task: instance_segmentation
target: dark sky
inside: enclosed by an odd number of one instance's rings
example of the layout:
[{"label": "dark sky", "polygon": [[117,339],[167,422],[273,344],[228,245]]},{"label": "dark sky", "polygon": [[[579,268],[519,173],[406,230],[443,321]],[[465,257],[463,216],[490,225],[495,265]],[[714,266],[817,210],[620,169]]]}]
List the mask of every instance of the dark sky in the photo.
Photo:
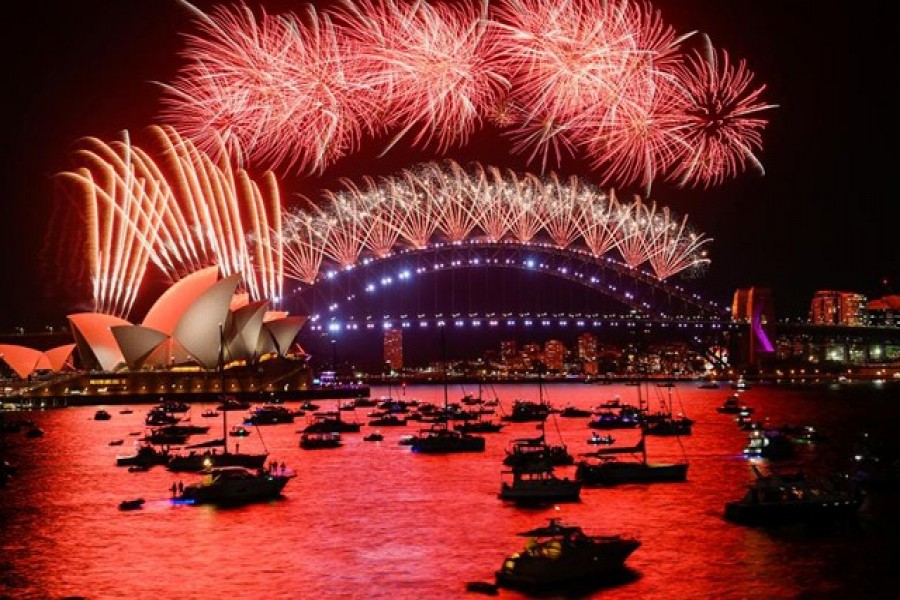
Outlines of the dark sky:
[{"label": "dark sky", "polygon": [[[719,0],[655,0],[665,20],[679,31],[700,30],[736,58],[745,58],[759,81],[767,83],[766,100],[781,106],[770,112],[761,159],[767,170],[765,177],[751,172],[714,189],[677,190],[656,184],[652,199],[689,215],[698,228],[714,239],[709,251],[714,262],[705,278],[688,283],[709,297],[728,303],[734,288],[752,285],[771,286],[778,317],[802,315],[815,289],[846,289],[879,297],[887,287],[897,292],[899,252],[895,236],[897,221],[893,121],[894,34],[887,9],[807,0],[757,0],[750,2]],[[62,321],[73,308],[60,284],[48,285],[58,274],[46,258],[48,222],[58,217],[60,200],[54,192],[50,176],[70,167],[73,144],[82,135],[112,141],[126,128],[139,143],[141,130],[157,120],[160,90],[154,81],[170,81],[180,65],[181,34],[193,30],[188,13],[176,0],[32,0],[21,5],[15,19],[9,19],[4,33],[6,124],[4,129],[2,272],[7,301],[0,317],[0,332],[21,324],[33,329]],[[385,174],[434,155],[394,153],[380,161],[369,149],[335,164],[322,179],[286,180],[282,187],[287,194],[301,192],[310,195],[340,175]],[[463,162],[489,151],[489,162],[503,166],[494,140],[480,146],[446,154]],[[252,1],[274,13],[303,3]],[[48,241],[66,253],[65,237]],[[557,170],[567,175],[579,168],[572,163]],[[197,0],[196,5],[206,10],[217,3]]]}]

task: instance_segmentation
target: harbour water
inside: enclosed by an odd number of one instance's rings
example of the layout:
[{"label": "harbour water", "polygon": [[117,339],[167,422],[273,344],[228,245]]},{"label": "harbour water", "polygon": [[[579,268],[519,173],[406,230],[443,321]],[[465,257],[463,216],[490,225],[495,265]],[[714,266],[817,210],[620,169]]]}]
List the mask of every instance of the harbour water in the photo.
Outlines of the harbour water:
[{"label": "harbour water", "polygon": [[[524,509],[498,500],[503,458],[511,439],[538,435],[535,423],[510,423],[499,433],[488,434],[485,453],[419,456],[397,442],[401,435],[419,432],[423,424],[381,428],[383,442],[362,441],[372,427],[343,435],[343,447],[306,451],[297,446],[304,416],[292,423],[254,428],[248,438],[228,438],[246,451],[268,450],[271,459],[297,471],[280,500],[233,508],[171,504],[172,482],[189,483],[199,477],[155,467],[145,473],[114,466],[116,455],[128,454],[150,406],[135,406],[132,415],[110,406],[111,420],[94,420],[95,407],[76,407],[10,415],[35,420],[46,435],[32,439],[21,433],[0,434],[0,450],[19,470],[0,493],[0,597],[18,599],[205,599],[217,597],[235,599],[449,599],[481,596],[465,589],[468,581],[491,581],[504,556],[519,549],[526,540],[515,535],[557,516],[592,533],[629,534],[643,543],[627,561],[631,576],[619,585],[548,596],[564,598],[645,599],[895,598],[900,580],[895,558],[900,547],[900,494],[886,489],[869,494],[856,522],[826,527],[747,528],[723,520],[724,502],[739,498],[752,478],[751,462],[741,454],[748,434],[715,408],[733,391],[700,389],[693,383],[678,383],[675,388],[644,387],[652,409],[661,397],[695,421],[691,436],[647,438],[649,458],[663,460],[685,454],[690,462],[687,482],[584,489],[579,502]],[[818,443],[798,445],[796,457],[774,464],[813,473],[848,468],[857,436],[867,431],[874,439],[892,440],[900,422],[900,388],[865,384],[835,386],[755,386],[740,397],[773,426],[813,424],[827,437]],[[592,407],[618,396],[625,402],[637,402],[636,386],[570,384],[545,385],[543,397],[555,407]],[[588,419],[552,417],[546,424],[548,442],[566,444],[571,454],[590,452]],[[497,397],[507,410],[515,398],[539,399],[537,384],[485,387],[484,398]],[[444,403],[442,385],[390,390],[396,398]],[[221,420],[201,418],[204,405],[192,406],[191,422],[211,425],[209,436],[193,436],[191,442],[222,436]],[[119,501],[140,497],[147,500],[140,510],[120,512]],[[478,389],[456,385],[448,388],[451,403]],[[636,431],[611,430],[618,444],[633,442]],[[524,598],[522,593],[500,589],[500,598]],[[356,408],[354,417],[365,424],[368,408]],[[574,477],[574,466],[558,468],[558,475]],[[336,407],[331,400],[318,402],[324,410]],[[375,387],[372,396],[386,395],[389,389]],[[240,415],[229,413],[230,426]]]}]

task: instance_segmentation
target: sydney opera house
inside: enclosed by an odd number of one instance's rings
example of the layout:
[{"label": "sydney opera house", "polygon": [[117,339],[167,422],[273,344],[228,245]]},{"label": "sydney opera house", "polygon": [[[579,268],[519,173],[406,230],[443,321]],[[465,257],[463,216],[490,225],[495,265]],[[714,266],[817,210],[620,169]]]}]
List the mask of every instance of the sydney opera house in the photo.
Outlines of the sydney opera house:
[{"label": "sydney opera house", "polygon": [[15,393],[35,399],[96,402],[100,396],[104,402],[156,400],[162,395],[185,395],[200,400],[222,394],[247,395],[276,394],[281,397],[306,396],[312,388],[312,378],[307,356],[294,340],[307,319],[272,310],[269,301],[251,302],[247,294],[238,292],[242,276],[236,275],[220,278],[217,266],[196,271],[172,285],[152,306],[138,325],[113,315],[98,313],[80,313],[67,315],[74,342],[43,351],[16,345],[0,345],[0,364],[9,377],[19,381]]}]

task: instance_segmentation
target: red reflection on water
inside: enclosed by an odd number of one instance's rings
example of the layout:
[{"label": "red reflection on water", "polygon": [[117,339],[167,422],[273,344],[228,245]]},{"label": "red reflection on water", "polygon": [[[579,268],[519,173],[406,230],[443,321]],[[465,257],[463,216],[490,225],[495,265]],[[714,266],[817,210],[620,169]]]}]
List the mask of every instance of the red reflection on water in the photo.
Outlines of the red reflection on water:
[{"label": "red reflection on water", "polygon": [[[499,500],[501,463],[510,439],[536,436],[535,423],[510,423],[501,433],[487,434],[484,454],[419,455],[397,442],[401,435],[418,432],[419,424],[383,429],[384,442],[362,441],[371,428],[343,435],[343,447],[305,452],[297,445],[303,421],[259,428],[241,442],[242,451],[268,450],[270,458],[298,472],[280,500],[236,508],[171,505],[171,483],[194,481],[197,475],[171,473],[160,467],[139,474],[114,466],[116,454],[128,453],[132,431],[140,430],[147,406],[104,422],[92,420],[94,407],[62,409],[32,415],[48,433],[43,439],[5,439],[21,472],[0,495],[3,561],[0,592],[12,597],[195,598],[223,595],[233,598],[461,598],[469,581],[491,581],[504,556],[521,548],[524,539],[515,535],[558,516],[593,533],[630,534],[643,544],[626,562],[638,577],[624,585],[585,594],[605,598],[776,598],[859,589],[866,584],[861,563],[877,572],[886,540],[867,529],[816,534],[748,529],[722,520],[723,503],[741,496],[752,475],[741,451],[747,439],[732,417],[714,411],[730,390],[702,390],[684,383],[673,390],[676,409],[696,420],[692,435],[679,439],[690,462],[688,482],[584,489],[580,502],[524,509]],[[833,434],[828,443],[800,447],[796,461],[809,468],[841,460],[857,432],[897,414],[897,402],[886,403],[886,394],[862,397],[756,386],[742,397],[773,423],[812,423]],[[553,406],[593,407],[617,395],[636,403],[638,390],[630,386],[548,385],[544,395]],[[588,418],[554,418],[546,426],[548,441],[567,444],[571,453],[590,452]],[[682,456],[678,438],[647,438],[649,458],[663,460]],[[495,386],[502,403],[508,407],[514,398],[538,398],[537,386]],[[404,398],[443,403],[443,387],[409,387]],[[120,512],[118,502],[139,496],[147,501],[141,510]],[[633,444],[636,431],[614,430],[617,445]],[[669,390],[649,388],[651,406]],[[204,406],[193,406],[192,419],[199,423]],[[574,477],[574,467],[558,467],[559,475]],[[465,393],[457,386],[450,391],[451,402]],[[109,447],[112,439],[126,439],[125,447]],[[369,408],[359,408],[356,414],[362,423]],[[523,596],[503,589],[501,597]]]}]

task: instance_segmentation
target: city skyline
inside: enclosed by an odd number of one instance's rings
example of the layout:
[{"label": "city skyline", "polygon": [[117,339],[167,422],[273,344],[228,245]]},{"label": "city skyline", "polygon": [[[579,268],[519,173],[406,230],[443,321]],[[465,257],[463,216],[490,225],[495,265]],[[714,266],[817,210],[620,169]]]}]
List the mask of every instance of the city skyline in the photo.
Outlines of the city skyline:
[{"label": "city skyline", "polygon": [[[893,288],[897,266],[888,246],[888,204],[875,174],[882,158],[875,139],[886,132],[866,126],[864,106],[877,115],[878,94],[862,94],[855,67],[863,60],[885,60],[877,48],[882,38],[854,19],[880,21],[876,15],[850,15],[809,3],[787,7],[771,2],[728,8],[697,0],[689,2],[655,1],[665,20],[680,31],[701,30],[736,58],[744,59],[767,88],[765,99],[780,106],[769,112],[761,159],[767,174],[746,173],[715,188],[677,190],[655,182],[651,199],[687,215],[713,240],[709,247],[712,263],[704,278],[688,281],[686,286],[726,303],[737,286],[771,287],[778,316],[803,315],[815,290],[840,289],[876,297]],[[178,56],[182,35],[193,30],[186,7],[175,2],[134,2],[128,8],[103,0],[63,9],[47,3],[31,7],[9,41],[14,49],[14,125],[7,142],[7,196],[19,199],[11,203],[11,220],[34,235],[5,235],[4,271],[20,288],[2,322],[7,329],[21,321],[33,327],[45,321],[57,322],[76,307],[53,304],[65,295],[38,279],[46,274],[45,232],[62,214],[53,193],[52,175],[69,168],[75,141],[86,135],[112,142],[126,128],[136,139],[160,114],[160,86],[150,82],[171,80],[185,61]],[[396,148],[380,159],[369,149],[336,163],[321,176],[295,179],[286,192],[310,193],[331,186],[340,177],[389,175],[413,163],[433,158],[436,154]],[[461,161],[491,158],[523,171],[522,160],[496,152],[496,140],[485,139],[443,156]],[[599,179],[591,169],[573,160],[557,173]],[[285,2],[252,3],[274,14],[289,7]],[[853,206],[853,197],[865,197],[871,206]],[[817,48],[830,48],[828,60],[818,58]],[[194,2],[206,11],[216,3]],[[844,36],[827,35],[839,26]]]}]

